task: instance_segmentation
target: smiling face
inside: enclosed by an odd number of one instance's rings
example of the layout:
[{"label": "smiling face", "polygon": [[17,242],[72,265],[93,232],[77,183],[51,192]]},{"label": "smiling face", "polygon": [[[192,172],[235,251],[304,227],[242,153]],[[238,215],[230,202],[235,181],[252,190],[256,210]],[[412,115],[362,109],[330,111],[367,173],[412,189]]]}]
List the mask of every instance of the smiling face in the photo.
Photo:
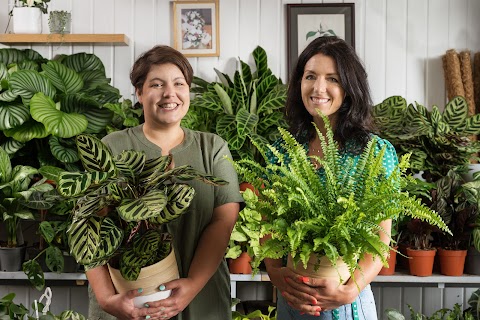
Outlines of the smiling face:
[{"label": "smiling face", "polygon": [[331,57],[319,53],[311,57],[306,64],[304,70],[301,82],[301,89],[302,101],[310,115],[312,115],[314,122],[318,125],[322,123],[321,119],[316,110],[319,109],[323,114],[327,115],[333,124],[336,118],[335,114],[339,109],[343,102],[345,96],[345,92],[340,83],[340,79],[335,60]]},{"label": "smiling face", "polygon": [[168,64],[153,65],[151,66],[141,90],[136,91],[139,102],[143,105],[145,124],[152,127],[161,128],[165,128],[179,126],[181,121],[188,111],[190,103],[190,99],[189,86],[181,70],[175,64],[167,63]]}]

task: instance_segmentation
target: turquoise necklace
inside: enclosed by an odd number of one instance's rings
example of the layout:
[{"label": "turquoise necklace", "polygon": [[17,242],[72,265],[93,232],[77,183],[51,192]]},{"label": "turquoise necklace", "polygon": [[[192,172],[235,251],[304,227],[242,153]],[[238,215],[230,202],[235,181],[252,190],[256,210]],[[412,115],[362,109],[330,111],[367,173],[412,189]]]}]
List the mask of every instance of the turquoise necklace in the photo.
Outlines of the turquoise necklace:
[{"label": "turquoise necklace", "polygon": [[[358,313],[358,309],[357,304],[355,301],[350,305],[352,306],[352,310],[353,318],[354,320],[358,320],[359,318]],[[332,311],[333,319],[336,320],[340,320],[339,311],[340,310],[336,309]]]}]

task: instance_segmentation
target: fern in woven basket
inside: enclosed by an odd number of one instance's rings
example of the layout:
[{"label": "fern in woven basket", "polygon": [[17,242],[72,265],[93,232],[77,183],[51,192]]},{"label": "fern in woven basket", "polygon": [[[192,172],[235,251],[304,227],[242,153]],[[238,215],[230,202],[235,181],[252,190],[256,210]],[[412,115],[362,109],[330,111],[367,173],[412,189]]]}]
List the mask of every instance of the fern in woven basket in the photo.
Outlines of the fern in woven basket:
[{"label": "fern in woven basket", "polygon": [[[390,247],[380,240],[380,233],[387,232],[378,225],[381,221],[397,218],[402,215],[418,218],[449,232],[448,228],[438,214],[425,206],[419,200],[402,190],[406,183],[415,180],[405,174],[408,164],[408,155],[402,156],[398,166],[388,178],[382,163],[386,147],[380,148],[376,146],[378,140],[374,136],[364,149],[356,166],[351,158],[346,164],[341,162],[341,155],[337,143],[333,138],[333,134],[327,117],[322,115],[328,131],[325,137],[316,129],[322,144],[324,159],[308,155],[304,147],[289,133],[283,129],[279,129],[282,137],[281,147],[267,146],[279,160],[278,163],[265,166],[250,160],[241,160],[234,163],[239,174],[259,191],[258,196],[249,189],[243,194],[247,207],[260,213],[263,217],[261,224],[261,237],[269,235],[254,258],[253,265],[255,270],[264,258],[281,258],[290,254],[295,264],[303,261],[305,267],[311,255],[326,256],[334,267],[340,256],[346,263],[352,277],[355,269],[359,268],[358,261],[366,254],[371,254],[387,265],[385,257]],[[312,158],[321,165],[320,174],[312,163]],[[262,153],[266,159],[266,149]]]}]

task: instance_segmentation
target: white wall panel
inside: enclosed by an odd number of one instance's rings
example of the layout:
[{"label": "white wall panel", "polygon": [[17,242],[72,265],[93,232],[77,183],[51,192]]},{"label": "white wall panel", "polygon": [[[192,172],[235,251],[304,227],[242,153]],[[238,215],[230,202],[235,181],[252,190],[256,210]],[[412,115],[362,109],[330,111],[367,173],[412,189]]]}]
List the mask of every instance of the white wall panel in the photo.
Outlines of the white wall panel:
[{"label": "white wall panel", "polygon": [[404,96],[406,95],[406,55],[407,33],[407,1],[386,0],[386,41],[385,88],[385,96],[399,95]]}]

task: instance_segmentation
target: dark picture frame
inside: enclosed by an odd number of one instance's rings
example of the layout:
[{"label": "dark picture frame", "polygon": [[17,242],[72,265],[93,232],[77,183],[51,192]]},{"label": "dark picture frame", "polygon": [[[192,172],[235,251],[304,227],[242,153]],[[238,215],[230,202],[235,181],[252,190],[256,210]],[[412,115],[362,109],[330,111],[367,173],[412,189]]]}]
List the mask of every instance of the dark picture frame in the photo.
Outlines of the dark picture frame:
[{"label": "dark picture frame", "polygon": [[314,39],[320,36],[336,35],[355,47],[354,16],[355,18],[354,3],[324,3],[322,4],[287,4],[287,54],[288,74],[290,75],[293,68],[299,55],[308,44]]},{"label": "dark picture frame", "polygon": [[173,19],[174,41],[174,48],[188,57],[215,56],[219,56],[219,4],[218,0],[200,0],[198,1],[175,1],[173,4]]}]

